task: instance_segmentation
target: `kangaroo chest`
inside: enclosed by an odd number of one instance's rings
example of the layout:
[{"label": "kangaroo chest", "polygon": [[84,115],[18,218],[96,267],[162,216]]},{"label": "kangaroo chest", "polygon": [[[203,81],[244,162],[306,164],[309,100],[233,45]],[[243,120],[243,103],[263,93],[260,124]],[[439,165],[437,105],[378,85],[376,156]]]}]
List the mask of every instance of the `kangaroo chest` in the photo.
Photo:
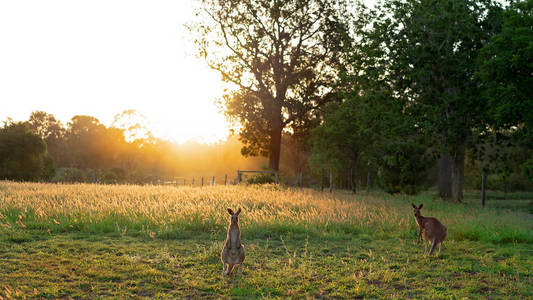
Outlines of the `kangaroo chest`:
[{"label": "kangaroo chest", "polygon": [[415,217],[416,222],[419,227],[423,229],[424,227],[424,223],[422,219],[422,218]]},{"label": "kangaroo chest", "polygon": [[230,228],[228,236],[229,240],[229,248],[232,249],[240,249],[241,247],[241,243],[239,233],[237,230],[231,230]]},{"label": "kangaroo chest", "polygon": [[239,254],[239,251],[234,249],[228,249],[227,263],[234,264],[238,264],[242,262],[242,260]]},{"label": "kangaroo chest", "polygon": [[427,235],[427,230],[426,225],[427,227],[427,222],[422,217],[420,218],[415,218],[418,225],[423,232],[424,230],[424,235]]}]

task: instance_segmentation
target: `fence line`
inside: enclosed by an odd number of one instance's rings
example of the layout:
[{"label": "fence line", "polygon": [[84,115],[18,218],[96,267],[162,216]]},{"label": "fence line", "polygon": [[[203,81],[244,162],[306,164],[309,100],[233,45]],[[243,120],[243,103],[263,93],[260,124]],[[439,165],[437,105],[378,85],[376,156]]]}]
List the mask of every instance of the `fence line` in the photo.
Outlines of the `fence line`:
[{"label": "fence line", "polygon": [[[351,168],[349,173],[340,173],[334,174],[333,169],[322,168],[320,176],[308,176],[307,179],[303,170],[298,171],[295,176],[287,177],[284,182],[288,186],[292,186],[302,189],[307,186],[312,188],[319,189],[322,193],[327,188],[330,194],[334,189],[355,191],[356,186],[358,191],[364,191],[362,184],[366,179],[366,193],[370,192],[372,188],[371,172],[367,171],[366,178],[357,178],[357,184],[355,183],[354,170]],[[136,184],[144,184],[184,186],[196,186],[197,182],[202,187],[205,185],[213,186],[217,185],[217,176],[211,175],[207,176],[165,177],[151,175],[143,181]],[[503,197],[499,196],[496,190],[491,190],[487,191],[487,173],[482,169],[481,176],[481,187],[480,194],[475,194],[474,198],[479,199],[481,207],[487,206],[487,201],[491,203],[496,200],[507,200],[507,191],[503,190]],[[279,172],[271,170],[237,170],[236,178],[232,181],[225,172],[224,177],[219,179],[220,184],[227,185],[232,185],[242,183],[244,174],[273,174],[276,185],[280,183]],[[74,181],[59,181],[62,182],[81,182],[104,183],[113,183],[111,182],[103,182],[97,171],[90,169],[88,175],[88,180]],[[531,198],[524,199],[513,198],[513,196],[508,200],[531,200]],[[287,178],[295,178],[295,182],[291,180],[291,184],[287,183]]]}]

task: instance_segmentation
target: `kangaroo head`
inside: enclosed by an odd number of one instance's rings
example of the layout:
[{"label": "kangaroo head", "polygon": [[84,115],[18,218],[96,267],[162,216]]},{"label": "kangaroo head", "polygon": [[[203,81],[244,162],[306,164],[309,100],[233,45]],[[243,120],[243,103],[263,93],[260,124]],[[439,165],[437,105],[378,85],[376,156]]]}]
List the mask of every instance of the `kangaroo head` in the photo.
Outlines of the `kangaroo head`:
[{"label": "kangaroo head", "polygon": [[235,214],[232,210],[233,209],[227,208],[228,212],[231,216],[231,223],[234,224],[238,225],[238,216],[241,212],[241,208],[239,208]]},{"label": "kangaroo head", "polygon": [[413,210],[415,217],[419,217],[421,216],[420,212],[421,208],[422,210],[423,204],[421,204],[417,207],[416,205],[412,204]]}]

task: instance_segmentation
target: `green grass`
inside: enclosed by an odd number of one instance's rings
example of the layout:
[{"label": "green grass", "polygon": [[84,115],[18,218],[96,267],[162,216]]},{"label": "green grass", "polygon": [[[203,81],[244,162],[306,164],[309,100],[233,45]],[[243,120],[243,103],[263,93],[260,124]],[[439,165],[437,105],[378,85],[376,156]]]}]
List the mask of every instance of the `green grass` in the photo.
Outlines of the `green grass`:
[{"label": "green grass", "polygon": [[58,234],[22,241],[3,240],[0,244],[0,287],[4,296],[19,294],[47,298],[67,297],[80,298],[112,297],[169,298],[268,297],[385,298],[474,298],[533,297],[532,282],[533,259],[530,245],[503,245],[481,244],[469,241],[451,241],[445,244],[440,257],[423,258],[421,244],[415,244],[413,240],[377,239],[367,236],[355,236],[347,240],[329,241],[295,238],[290,235],[260,239],[244,239],[247,256],[243,276],[222,277],[219,257],[223,236],[200,235],[194,238],[167,240],[69,233]]},{"label": "green grass", "polygon": [[[513,211],[524,212],[529,214],[533,214],[533,192],[511,192],[505,193],[502,191],[490,191],[490,190],[486,192],[486,208],[495,208],[501,210],[501,209]],[[466,191],[465,194],[466,201],[470,204],[476,206],[481,206],[481,191]]]},{"label": "green grass", "polygon": [[[126,187],[117,186],[20,184],[0,182],[0,296],[18,298],[159,298],[168,299],[191,298],[407,298],[443,299],[470,298],[533,298],[533,217],[523,211],[490,207],[480,208],[475,196],[468,194],[466,203],[459,205],[436,200],[431,192],[416,196],[391,196],[380,193],[353,195],[342,192],[322,195],[311,191],[286,190],[269,187],[192,188]],[[222,277],[220,256],[228,220],[225,206],[243,206],[241,218],[242,237],[246,252],[243,276]],[[409,202],[424,203],[423,215],[439,217],[447,226],[449,233],[439,257],[423,257],[423,244],[416,243],[417,229]],[[115,195],[131,202],[133,197],[150,208],[141,213],[131,208],[121,210],[122,202],[113,207],[108,199]],[[157,210],[158,205],[168,202],[164,209],[176,208],[172,214]],[[108,204],[95,207],[89,195]],[[50,203],[62,203],[55,208]],[[78,198],[74,204],[67,201]],[[56,202],[38,202],[51,199]]]}]

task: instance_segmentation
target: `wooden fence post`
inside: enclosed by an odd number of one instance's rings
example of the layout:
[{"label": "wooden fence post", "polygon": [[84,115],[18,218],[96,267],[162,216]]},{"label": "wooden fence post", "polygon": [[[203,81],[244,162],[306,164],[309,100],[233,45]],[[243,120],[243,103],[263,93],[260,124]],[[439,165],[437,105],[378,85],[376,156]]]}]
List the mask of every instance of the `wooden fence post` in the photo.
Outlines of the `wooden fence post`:
[{"label": "wooden fence post", "polygon": [[215,184],[215,176],[213,176],[211,182],[211,186],[214,186]]},{"label": "wooden fence post", "polygon": [[322,168],[321,181],[320,180],[321,184],[321,192],[323,192],[324,188],[324,184],[325,170],[326,169]]},{"label": "wooden fence post", "polygon": [[227,185],[227,174],[225,174],[225,178],[224,185]]},{"label": "wooden fence post", "polygon": [[371,182],[370,179],[371,181],[370,175],[370,171],[368,171],[367,176],[367,185],[366,190],[367,188],[367,193],[370,192],[370,186]]},{"label": "wooden fence post", "polygon": [[195,181],[193,177],[192,180],[192,186],[194,186]]},{"label": "wooden fence post", "polygon": [[355,194],[356,192],[356,187],[354,181],[355,180],[354,177],[354,170],[353,165],[350,169],[350,178],[349,176],[350,183],[350,187],[352,191],[352,194]]},{"label": "wooden fence post", "polygon": [[278,171],[275,171],[275,183],[278,184],[279,184],[279,178]]},{"label": "wooden fence post", "polygon": [[204,179],[202,175],[201,180],[201,185],[203,188],[204,183]]},{"label": "wooden fence post", "polygon": [[300,189],[303,189],[303,171],[301,171],[299,175],[300,175],[299,177]]},{"label": "wooden fence post", "polygon": [[333,191],[333,174],[331,169],[330,168],[329,177],[329,192],[332,193]]},{"label": "wooden fence post", "polygon": [[481,197],[482,207],[485,207],[485,196],[486,178],[486,174],[484,170],[482,173],[481,194]]}]

